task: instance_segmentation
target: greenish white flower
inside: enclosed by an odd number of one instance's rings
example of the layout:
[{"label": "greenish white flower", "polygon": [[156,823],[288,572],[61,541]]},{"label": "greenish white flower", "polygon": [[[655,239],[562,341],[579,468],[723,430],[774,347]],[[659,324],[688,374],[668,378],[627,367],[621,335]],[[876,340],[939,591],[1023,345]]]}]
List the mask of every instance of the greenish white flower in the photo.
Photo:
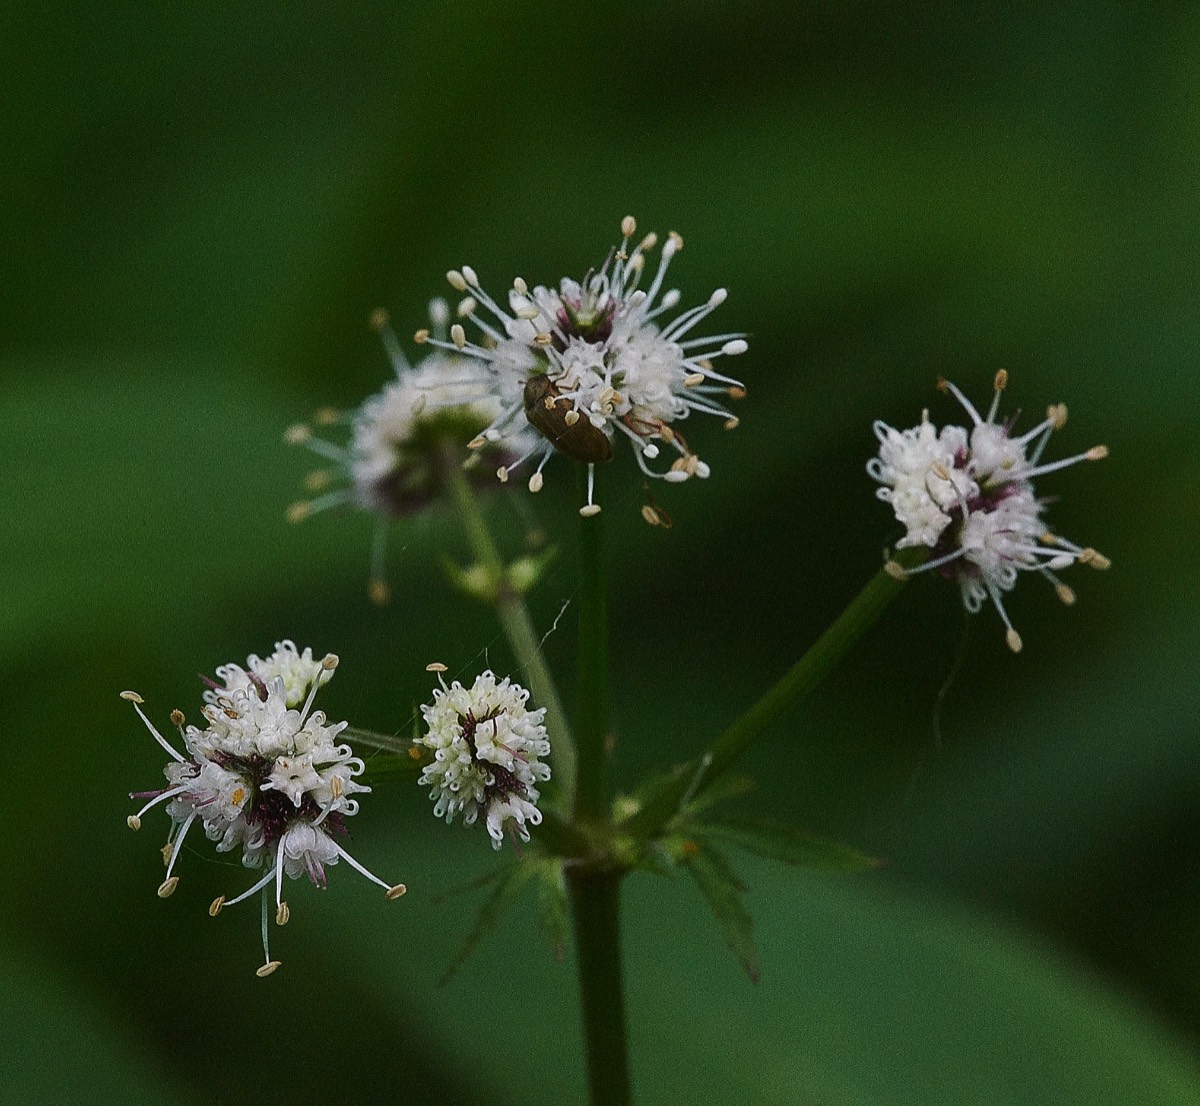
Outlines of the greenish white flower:
[{"label": "greenish white flower", "polygon": [[147,802],[126,820],[132,829],[139,829],[143,815],[163,803],[172,822],[163,853],[168,869],[157,894],[170,897],[180,880],[173,872],[190,829],[198,823],[220,853],[240,848],[242,864],[267,871],[248,890],[227,901],[222,895],[209,907],[212,916],[262,890],[264,964],[258,974],[270,974],[280,964],[269,957],[268,926],[269,885],[274,884],[275,919],[283,925],[291,914],[282,894],[283,877],[305,875],[320,888],[326,885],[325,867],[343,860],[395,898],[404,892],[403,885],[389,885],[364,868],[337,841],[346,835],[345,820],[360,810],[355,794],[371,791],[357,780],[365,766],[348,745],[337,741],[347,722],[330,723],[322,711],[312,709],[317,690],[331,678],[339,660],[332,653],[315,662],[310,649],[300,652],[287,640],[266,660],[252,654],[245,665],[222,665],[204,694],[203,727],[188,724],[179,710],[170,716],[181,737],[183,753],[166,740],[144,713],[140,694],[122,692],[170,760],[164,770],[168,787],[130,794]]},{"label": "greenish white flower", "polygon": [[[473,825],[482,815],[494,848],[500,849],[506,828],[523,841],[530,840],[529,825],[537,826],[543,818],[536,805],[540,796],[537,784],[550,779],[550,767],[540,759],[551,751],[543,721],[546,709],[527,710],[529,692],[506,677],[498,682],[492,671],[484,671],[468,689],[456,680],[448,686],[439,674],[440,688],[433,691],[433,703],[421,708],[428,732],[416,741],[432,751],[434,759],[424,770],[418,782],[429,787],[435,815],[450,823],[460,814],[465,825]],[[439,673],[442,666],[430,666]]]},{"label": "greenish white flower", "polygon": [[[1041,457],[1053,433],[1065,424],[1068,412],[1064,404],[1049,406],[1044,419],[1022,434],[1014,434],[1015,418],[997,422],[1000,401],[1009,376],[1003,369],[995,377],[993,402],[984,418],[956,386],[945,380],[938,385],[957,399],[971,419],[971,428],[949,425],[938,432],[924,411],[919,426],[899,432],[881,421],[874,424],[880,452],[866,465],[869,473],[881,486],[876,495],[889,504],[906,531],[896,547],[926,547],[931,557],[915,571],[934,570],[958,583],[966,609],[975,614],[990,598],[1006,627],[1009,647],[1018,652],[1023,644],[1007,613],[1002,596],[1014,587],[1021,572],[1035,571],[1050,581],[1063,603],[1073,604],[1076,594],[1055,573],[1076,562],[1106,569],[1110,562],[1093,548],[1081,547],[1050,531],[1041,517],[1048,501],[1035,493],[1033,480],[1083,461],[1094,461],[1107,457],[1107,447],[1096,446],[1072,457],[1044,463]],[[906,571],[893,561],[888,570],[903,576]]]}]

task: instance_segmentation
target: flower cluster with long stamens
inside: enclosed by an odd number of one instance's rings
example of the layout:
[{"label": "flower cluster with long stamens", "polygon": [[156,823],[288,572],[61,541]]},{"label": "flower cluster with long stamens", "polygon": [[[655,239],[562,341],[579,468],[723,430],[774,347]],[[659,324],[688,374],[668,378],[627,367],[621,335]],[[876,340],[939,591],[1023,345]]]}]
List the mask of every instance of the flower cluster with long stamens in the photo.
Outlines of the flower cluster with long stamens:
[{"label": "flower cluster with long stamens", "polygon": [[[713,369],[714,359],[743,354],[748,346],[742,333],[692,337],[693,329],[726,300],[726,289],[718,289],[703,303],[669,317],[682,298],[678,289],[662,290],[668,267],[684,241],[673,231],[663,245],[653,276],[642,286],[658,236],[649,233],[631,246],[637,223],[629,216],[622,221],[622,241],[601,268],[579,281],[564,278],[556,289],[514,280],[503,306],[483,289],[474,270],[467,265],[446,274],[451,285],[465,295],[457,311],[480,331],[480,341],[469,341],[461,323],[451,327],[449,342],[420,330],[415,338],[477,360],[490,370],[490,394],[500,401],[501,411],[471,445],[511,442],[532,426],[540,436],[525,448],[513,447],[517,459],[497,469],[501,482],[526,461],[535,466],[527,484],[533,493],[541,489],[543,466],[556,451],[588,465],[588,498],[580,513],[586,516],[600,511],[593,494],[595,465],[612,457],[612,442],[619,436],[629,440],[643,474],[673,482],[709,475],[709,466],[698,458],[676,426],[693,411],[718,416],[730,430],[739,422],[721,400],[745,395],[742,383]],[[678,455],[665,469],[654,467],[662,446]]]},{"label": "flower cluster with long stamens", "polygon": [[912,571],[935,570],[959,583],[965,608],[975,614],[989,598],[1005,624],[1009,647],[1018,652],[1023,644],[1005,609],[1002,594],[1012,589],[1022,571],[1038,572],[1052,584],[1063,603],[1073,604],[1076,594],[1055,573],[1076,562],[1106,569],[1111,563],[1094,549],[1081,547],[1050,531],[1041,517],[1046,501],[1035,493],[1032,480],[1083,461],[1097,461],[1107,456],[1107,447],[1098,445],[1075,456],[1050,462],[1040,460],[1051,437],[1068,419],[1065,405],[1051,405],[1042,421],[1020,435],[1015,433],[1015,418],[997,422],[1000,399],[1009,377],[1003,369],[994,378],[995,395],[984,418],[956,386],[945,380],[938,385],[957,399],[971,420],[971,428],[949,425],[937,430],[924,411],[920,425],[900,432],[880,421],[873,426],[880,445],[878,455],[867,464],[868,473],[881,484],[876,496],[888,503],[907,531],[896,547],[926,547],[931,557],[916,569],[906,570],[892,560],[887,568],[898,577]]},{"label": "flower cluster with long stamens", "polygon": [[418,782],[429,787],[435,815],[451,823],[458,814],[469,827],[482,815],[495,850],[501,848],[506,827],[525,843],[531,839],[528,826],[541,824],[542,816],[536,805],[540,796],[537,783],[550,779],[550,767],[539,759],[549,755],[550,745],[543,723],[545,709],[527,710],[528,692],[507,677],[498,682],[492,671],[484,671],[468,689],[456,680],[448,686],[440,674],[446,667],[434,664],[429,669],[439,673],[440,688],[433,691],[434,702],[421,708],[428,732],[416,742],[433,751],[434,760],[424,768]]},{"label": "flower cluster with long stamens", "polygon": [[[376,519],[371,561],[370,596],[379,604],[389,598],[384,569],[387,533],[393,520],[414,513],[444,494],[448,467],[462,463],[467,445],[500,413],[500,400],[489,392],[490,376],[478,360],[458,354],[453,347],[434,350],[414,367],[407,358],[382,309],[372,316],[397,378],[345,416],[329,410],[318,412],[318,423],[349,426],[349,441],[343,445],[318,436],[304,423],[288,428],[287,441],[305,447],[333,464],[310,473],[305,484],[317,497],[292,504],[287,517],[296,522],[334,506],[353,506],[373,513]],[[434,333],[446,339],[449,311],[445,300],[436,299],[430,303],[430,320]],[[482,484],[484,471],[474,464],[467,466],[475,482]],[[497,451],[500,461],[510,454]]]},{"label": "flower cluster with long stamens", "polygon": [[171,758],[164,771],[168,787],[130,795],[148,802],[126,821],[136,831],[148,810],[163,803],[172,823],[163,853],[168,870],[157,892],[162,899],[172,895],[179,881],[174,869],[190,830],[198,824],[220,853],[241,849],[242,863],[249,868],[266,868],[264,876],[232,900],[220,895],[209,908],[211,916],[261,891],[264,962],[257,974],[267,976],[280,965],[270,957],[268,914],[270,886],[273,882],[276,924],[285,924],[290,913],[282,894],[283,877],[306,875],[318,888],[326,885],[325,868],[343,860],[395,899],[405,892],[404,884],[389,885],[358,863],[338,841],[346,836],[345,820],[358,812],[359,804],[353,795],[371,790],[355,780],[365,769],[348,745],[336,742],[347,722],[329,723],[323,712],[312,709],[318,688],[330,679],[339,660],[333,653],[315,661],[309,648],[300,653],[291,641],[283,641],[269,657],[250,656],[245,666],[230,664],[219,667],[204,696],[204,727],[188,724],[179,710],[170,714],[185,747],[181,753],[164,738],[142,709],[143,698],[134,691],[123,692],[153,737]]}]

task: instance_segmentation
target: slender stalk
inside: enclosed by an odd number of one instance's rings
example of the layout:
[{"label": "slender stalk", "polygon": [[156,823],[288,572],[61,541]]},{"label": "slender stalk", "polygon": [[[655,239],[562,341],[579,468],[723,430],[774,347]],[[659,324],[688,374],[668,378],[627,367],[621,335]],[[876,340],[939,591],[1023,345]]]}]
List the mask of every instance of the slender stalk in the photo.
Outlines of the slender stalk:
[{"label": "slender stalk", "polygon": [[631,1097],[624,1004],[619,925],[620,872],[577,868],[567,869],[575,930],[588,1071],[590,1106],[629,1106]]},{"label": "slender stalk", "polygon": [[697,793],[729,768],[754,741],[789,709],[818,686],[861,636],[877,619],[903,588],[906,581],[881,570],[868,583],[836,620],[800,658],[786,674],[716,740],[707,755],[694,787]]},{"label": "slender stalk", "polygon": [[574,793],[576,782],[576,752],[571,730],[555,684],[542,652],[540,642],[521,594],[510,585],[505,567],[481,509],[460,466],[451,460],[447,465],[455,503],[473,553],[496,584],[495,605],[498,617],[518,664],[526,679],[535,704],[546,708],[545,726],[552,739],[550,759],[554,778],[567,802]]},{"label": "slender stalk", "polygon": [[[607,624],[603,542],[603,514],[580,518],[579,541],[580,568],[579,633],[579,703],[576,723],[579,742],[578,788],[576,794],[575,815],[578,820],[605,824],[609,818],[607,770],[609,725]],[[580,465],[580,488],[586,494],[587,470]]]},{"label": "slender stalk", "polygon": [[[906,580],[882,570],[873,577],[836,620],[800,658],[790,670],[719,737],[690,771],[681,771],[621,824],[622,830],[642,838],[654,837],[675,815],[683,803],[700,792],[731,767],[747,748],[786,712],[815,688],[903,589]],[[923,562],[928,553],[906,550],[896,558],[909,570]]]}]

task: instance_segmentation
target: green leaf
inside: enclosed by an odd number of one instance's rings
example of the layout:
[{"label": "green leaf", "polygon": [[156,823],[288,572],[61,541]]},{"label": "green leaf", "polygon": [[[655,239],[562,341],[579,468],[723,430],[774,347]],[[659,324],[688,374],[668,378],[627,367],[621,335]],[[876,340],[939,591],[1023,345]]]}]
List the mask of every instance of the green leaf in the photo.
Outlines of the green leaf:
[{"label": "green leaf", "polygon": [[567,889],[561,861],[551,860],[538,864],[538,912],[543,929],[551,945],[556,960],[563,961],[570,939],[570,910]]},{"label": "green leaf", "polygon": [[409,756],[389,753],[379,753],[364,758],[364,772],[360,778],[373,782],[394,779],[415,779],[423,766],[420,761]]},{"label": "green leaf", "polygon": [[754,923],[742,900],[744,886],[733,872],[723,855],[709,847],[693,842],[693,848],[685,851],[684,864],[710,907],[720,926],[727,945],[737,958],[752,981],[757,984],[760,977],[759,961],[753,933]]},{"label": "green leaf", "polygon": [[742,774],[730,774],[719,777],[687,803],[688,812],[694,813],[707,810],[725,801],[745,796],[755,788],[754,777]]},{"label": "green leaf", "polygon": [[688,828],[697,836],[718,841],[764,857],[803,867],[826,871],[857,872],[878,868],[882,862],[841,843],[817,836],[803,829],[782,823],[763,820],[721,818],[689,824]]},{"label": "green leaf", "polygon": [[632,811],[618,822],[620,831],[634,837],[645,839],[652,837],[674,817],[700,770],[700,766],[693,761],[675,766],[664,773],[645,781],[624,804],[632,807]]},{"label": "green leaf", "polygon": [[472,955],[486,935],[497,926],[523,886],[536,872],[536,864],[517,859],[499,871],[495,886],[487,900],[483,904],[457,955],[440,978],[438,986],[444,987]]}]

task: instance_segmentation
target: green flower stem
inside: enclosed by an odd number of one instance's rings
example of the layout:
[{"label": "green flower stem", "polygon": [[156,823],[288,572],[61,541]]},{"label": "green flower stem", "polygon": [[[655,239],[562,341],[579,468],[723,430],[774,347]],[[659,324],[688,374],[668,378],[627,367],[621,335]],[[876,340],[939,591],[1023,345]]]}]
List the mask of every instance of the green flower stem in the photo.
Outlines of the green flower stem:
[{"label": "green flower stem", "polygon": [[578,970],[584,1022],[590,1106],[628,1106],[631,1100],[619,932],[619,912],[620,872],[577,868],[567,868],[577,947]]},{"label": "green flower stem", "polygon": [[[705,758],[693,785],[693,794],[700,792],[729,768],[761,734],[777,721],[792,707],[818,686],[905,586],[906,580],[881,569],[868,583],[836,620],[801,657],[788,672],[718,738]],[[924,556],[910,554],[904,566],[910,568],[924,560]]]},{"label": "green flower stem", "polygon": [[[880,570],[835,621],[778,682],[720,736],[705,755],[688,770],[680,770],[620,826],[622,831],[642,839],[654,838],[675,815],[684,801],[694,797],[728,770],[747,748],[799,701],[816,688],[904,587],[905,578]],[[905,550],[895,559],[907,570],[924,562],[929,552]]]},{"label": "green flower stem", "polygon": [[550,762],[559,793],[567,799],[574,794],[576,777],[576,754],[573,736],[554,681],[546,664],[535,629],[522,596],[510,583],[505,567],[481,509],[459,464],[453,461],[447,464],[455,503],[472,551],[496,586],[494,602],[499,620],[530,690],[534,705],[546,708],[545,725],[551,740]]},{"label": "green flower stem", "polygon": [[[579,769],[575,808],[576,820],[607,825],[610,818],[607,773],[609,725],[607,624],[603,540],[603,515],[598,513],[590,517],[581,517],[579,532],[580,577],[579,621],[580,631],[578,655],[579,673],[579,702],[576,722],[579,739]],[[581,500],[586,494],[587,468],[580,465]]]}]

